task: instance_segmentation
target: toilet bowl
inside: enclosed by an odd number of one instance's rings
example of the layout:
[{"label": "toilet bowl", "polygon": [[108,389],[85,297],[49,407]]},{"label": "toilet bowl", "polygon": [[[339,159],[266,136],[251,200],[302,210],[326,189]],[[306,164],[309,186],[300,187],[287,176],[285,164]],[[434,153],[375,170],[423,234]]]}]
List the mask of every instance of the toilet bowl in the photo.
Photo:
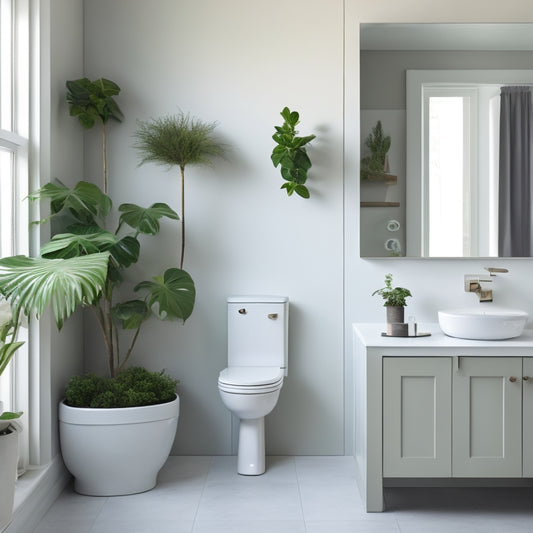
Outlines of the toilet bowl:
[{"label": "toilet bowl", "polygon": [[264,419],[276,406],[287,370],[288,299],[284,297],[230,297],[228,301],[228,367],[220,372],[218,382],[219,393],[223,403],[239,420],[239,435],[237,472],[243,475],[259,475],[265,473],[265,440]]}]

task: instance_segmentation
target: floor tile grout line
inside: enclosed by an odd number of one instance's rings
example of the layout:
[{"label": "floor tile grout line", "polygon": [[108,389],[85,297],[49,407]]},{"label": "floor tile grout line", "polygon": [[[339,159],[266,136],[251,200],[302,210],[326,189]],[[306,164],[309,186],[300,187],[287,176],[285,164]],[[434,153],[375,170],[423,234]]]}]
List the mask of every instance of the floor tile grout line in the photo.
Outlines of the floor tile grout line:
[{"label": "floor tile grout line", "polygon": [[298,490],[298,495],[300,504],[300,508],[302,516],[302,521],[304,529],[304,533],[307,533],[307,525],[305,516],[304,512],[303,501],[301,493],[300,482],[300,478],[299,478],[297,465],[296,456],[292,456],[297,484]]},{"label": "floor tile grout line", "polygon": [[209,474],[214,462],[214,456],[210,456],[209,465],[206,472],[203,483],[201,492],[198,501],[192,524],[191,533],[193,533],[196,526],[199,511],[200,507],[206,487]]},{"label": "floor tile grout line", "polygon": [[88,533],[90,533],[94,530],[96,523],[98,519],[101,515],[105,506],[108,502],[109,501],[109,497],[105,497],[104,503],[103,503],[98,512],[94,517],[91,522],[90,528],[88,529]]}]

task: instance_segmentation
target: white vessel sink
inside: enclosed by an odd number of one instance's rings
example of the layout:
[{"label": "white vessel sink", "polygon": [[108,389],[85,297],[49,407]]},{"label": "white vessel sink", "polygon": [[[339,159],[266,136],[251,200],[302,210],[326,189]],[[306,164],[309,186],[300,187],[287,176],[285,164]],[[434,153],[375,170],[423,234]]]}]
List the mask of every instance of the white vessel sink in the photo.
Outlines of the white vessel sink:
[{"label": "white vessel sink", "polygon": [[482,303],[479,308],[468,308],[438,311],[439,326],[446,335],[463,339],[484,340],[497,340],[513,338],[521,335],[528,319],[528,314],[524,311],[501,308],[489,306],[484,308],[483,305],[491,305]]}]

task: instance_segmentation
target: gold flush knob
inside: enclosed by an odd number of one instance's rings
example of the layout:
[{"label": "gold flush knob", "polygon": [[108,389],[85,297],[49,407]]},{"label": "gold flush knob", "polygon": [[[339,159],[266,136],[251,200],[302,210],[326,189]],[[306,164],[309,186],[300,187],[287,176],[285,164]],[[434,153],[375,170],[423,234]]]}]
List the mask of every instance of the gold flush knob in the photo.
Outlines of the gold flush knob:
[{"label": "gold flush knob", "polygon": [[238,310],[238,313],[242,315],[246,314],[247,312],[245,308],[242,308]]},{"label": "gold flush knob", "polygon": [[512,375],[509,379],[509,381],[513,383],[517,381],[517,378],[513,376]]},{"label": "gold flush knob", "polygon": [[268,314],[268,318],[272,320],[276,320],[278,318],[278,314],[276,313],[270,313],[272,314]]}]

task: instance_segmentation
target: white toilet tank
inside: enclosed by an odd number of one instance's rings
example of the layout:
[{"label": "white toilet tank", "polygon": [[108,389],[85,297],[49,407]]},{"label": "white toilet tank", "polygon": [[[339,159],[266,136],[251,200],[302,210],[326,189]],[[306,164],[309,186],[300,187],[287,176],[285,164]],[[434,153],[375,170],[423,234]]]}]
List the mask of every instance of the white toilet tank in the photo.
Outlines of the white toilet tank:
[{"label": "white toilet tank", "polygon": [[288,352],[288,298],[283,296],[232,296],[227,298],[228,306],[228,366],[239,366],[277,367],[285,369],[283,374],[287,375]]}]

